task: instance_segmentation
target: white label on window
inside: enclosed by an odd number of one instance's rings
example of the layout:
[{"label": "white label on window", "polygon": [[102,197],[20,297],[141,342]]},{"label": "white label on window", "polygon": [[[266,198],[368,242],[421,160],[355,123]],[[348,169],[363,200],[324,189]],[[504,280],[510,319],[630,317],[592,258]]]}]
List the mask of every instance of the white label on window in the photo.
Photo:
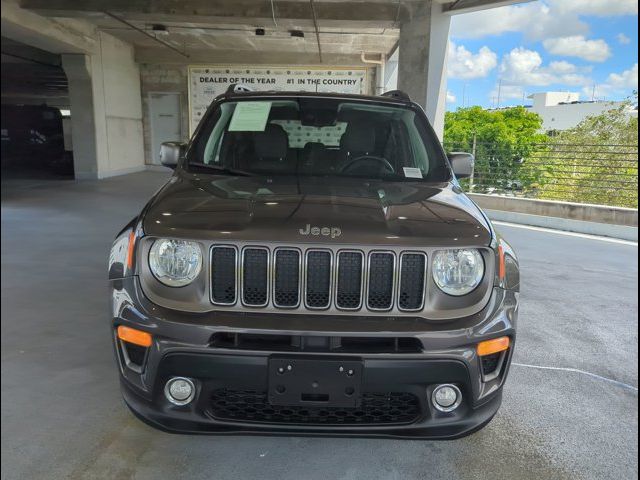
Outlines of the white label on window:
[{"label": "white label on window", "polygon": [[230,131],[263,132],[266,126],[271,107],[271,102],[260,101],[256,102],[246,101],[248,102],[238,102],[236,106],[235,110],[228,129]]},{"label": "white label on window", "polygon": [[423,177],[422,172],[419,168],[409,167],[403,167],[403,169],[405,177],[410,178],[418,178],[422,179]]}]

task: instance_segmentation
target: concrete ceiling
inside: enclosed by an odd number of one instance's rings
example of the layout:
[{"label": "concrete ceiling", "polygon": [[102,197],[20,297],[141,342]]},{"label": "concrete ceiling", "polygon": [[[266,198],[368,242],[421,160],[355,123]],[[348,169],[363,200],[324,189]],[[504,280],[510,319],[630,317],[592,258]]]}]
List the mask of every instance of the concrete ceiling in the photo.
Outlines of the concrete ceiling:
[{"label": "concrete ceiling", "polygon": [[[399,38],[399,27],[402,21],[424,10],[430,2],[422,0],[199,0],[21,0],[21,6],[42,15],[52,17],[81,18],[94,24],[101,30],[135,46],[137,61],[155,63],[192,63],[215,60],[235,61],[234,63],[255,62],[269,53],[269,62],[280,57],[284,62],[309,63],[335,63],[348,58],[357,60],[361,53],[388,55],[394,48]],[[514,0],[435,0],[453,13],[517,2]],[[302,32],[303,37],[292,36],[291,31]],[[256,35],[256,29],[264,29],[264,35]]]}]

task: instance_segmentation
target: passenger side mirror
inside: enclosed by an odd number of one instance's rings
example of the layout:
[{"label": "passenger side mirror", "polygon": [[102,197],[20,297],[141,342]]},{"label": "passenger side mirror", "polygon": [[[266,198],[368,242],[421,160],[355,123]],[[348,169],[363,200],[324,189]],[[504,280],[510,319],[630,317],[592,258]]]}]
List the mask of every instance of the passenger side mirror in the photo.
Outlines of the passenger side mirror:
[{"label": "passenger side mirror", "polygon": [[161,164],[164,166],[174,169],[176,168],[180,160],[184,155],[186,148],[187,144],[180,142],[163,142],[161,145],[159,157]]},{"label": "passenger side mirror", "polygon": [[474,156],[468,153],[458,152],[453,152],[449,154],[448,153],[448,157],[455,175],[458,179],[468,178],[472,176],[474,171],[475,160]]}]

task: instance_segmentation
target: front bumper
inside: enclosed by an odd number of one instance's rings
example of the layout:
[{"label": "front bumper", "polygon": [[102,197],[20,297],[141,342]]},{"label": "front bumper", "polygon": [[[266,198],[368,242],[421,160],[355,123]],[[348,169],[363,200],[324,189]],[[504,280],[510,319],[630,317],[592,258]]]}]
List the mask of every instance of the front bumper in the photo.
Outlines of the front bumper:
[{"label": "front bumper", "polygon": [[[517,293],[496,288],[487,307],[476,316],[451,322],[430,322],[407,318],[373,320],[359,317],[307,319],[307,329],[300,328],[305,320],[302,315],[283,317],[281,329],[264,330],[259,327],[261,314],[188,314],[164,309],[151,303],[142,295],[136,277],[111,281],[114,337],[124,399],[133,412],[147,423],[166,431],[188,433],[377,436],[403,438],[456,438],[472,433],[490,421],[499,408],[513,348],[507,351],[496,378],[485,378],[474,347],[480,341],[507,335],[514,341],[517,312]],[[362,363],[360,386],[362,400],[353,408],[325,408],[316,404],[309,408],[272,406],[269,402],[269,361],[284,355],[297,359],[333,360]],[[353,338],[394,338],[411,339],[421,348],[404,350],[340,350],[273,348],[258,345],[222,344],[211,342],[215,335],[222,332],[243,335],[259,334],[276,338],[301,336],[319,339]],[[153,344],[143,355],[140,366],[132,365],[115,333],[118,324],[147,331],[153,335]],[[165,381],[175,376],[192,378],[196,387],[196,397],[189,405],[175,406],[164,395]],[[444,413],[434,408],[430,399],[435,385],[449,382],[459,387],[463,396],[462,404],[454,412]]]}]

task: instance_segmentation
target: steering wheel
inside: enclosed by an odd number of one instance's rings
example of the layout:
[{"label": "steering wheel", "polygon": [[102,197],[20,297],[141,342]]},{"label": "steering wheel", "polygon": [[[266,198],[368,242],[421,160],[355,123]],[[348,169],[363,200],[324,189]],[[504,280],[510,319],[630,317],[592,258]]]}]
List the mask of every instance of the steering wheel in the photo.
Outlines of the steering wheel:
[{"label": "steering wheel", "polygon": [[347,173],[347,172],[355,170],[359,163],[365,165],[368,163],[371,165],[376,163],[379,167],[383,167],[385,171],[392,174],[395,173],[395,169],[389,162],[389,161],[382,157],[368,154],[365,154],[352,159],[349,161],[341,168],[341,172]]}]

